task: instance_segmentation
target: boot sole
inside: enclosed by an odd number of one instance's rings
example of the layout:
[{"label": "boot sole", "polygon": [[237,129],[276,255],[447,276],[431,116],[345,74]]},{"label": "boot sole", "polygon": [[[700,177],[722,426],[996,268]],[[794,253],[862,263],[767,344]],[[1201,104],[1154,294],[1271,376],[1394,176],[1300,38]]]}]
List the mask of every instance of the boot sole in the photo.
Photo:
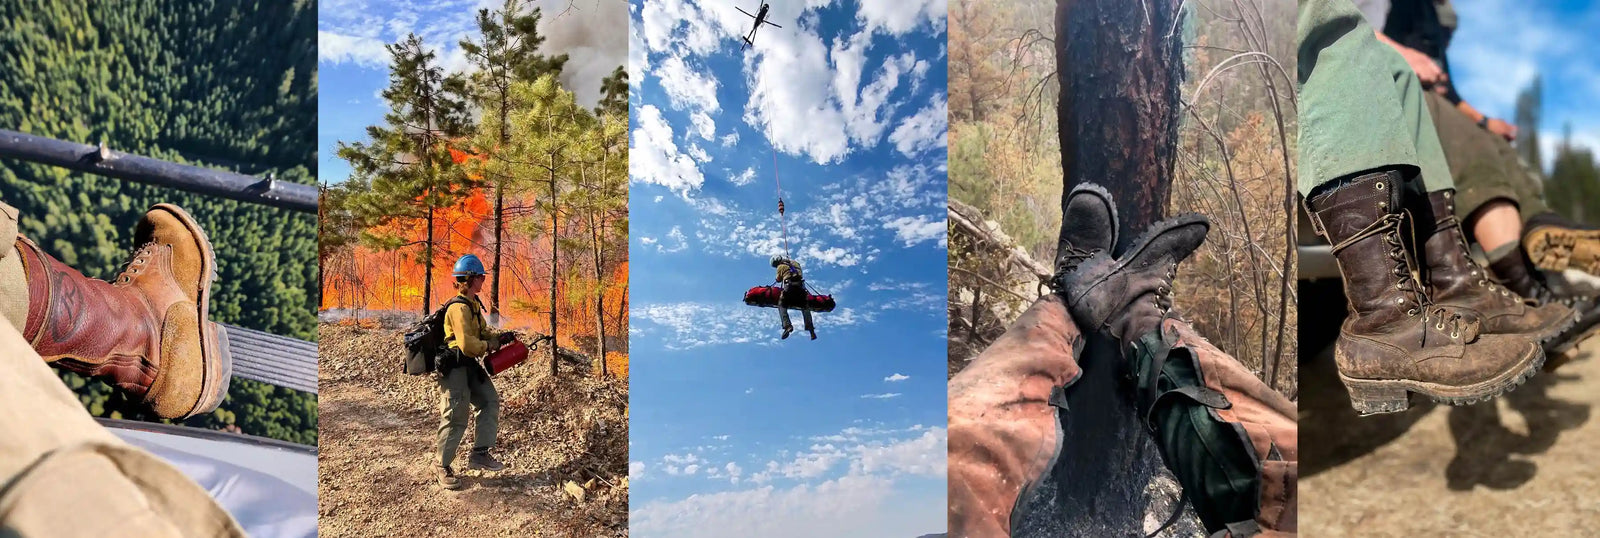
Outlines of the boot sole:
[{"label": "boot sole", "polygon": [[201,280],[197,294],[198,318],[201,324],[200,341],[202,356],[203,380],[202,389],[187,417],[208,413],[220,405],[231,382],[231,356],[226,331],[222,326],[209,321],[209,303],[210,289],[217,277],[214,249],[204,229],[183,209],[175,205],[163,203],[151,207],[172,213],[196,237],[202,256]]},{"label": "boot sole", "polygon": [[[1584,329],[1579,333],[1573,336],[1568,338],[1552,348],[1547,350],[1547,354],[1562,354],[1571,350],[1583,342],[1600,333],[1600,323],[1596,323]],[[1574,320],[1575,325],[1579,320]]]},{"label": "boot sole", "polygon": [[481,465],[469,463],[468,468],[470,470],[476,470],[491,471],[491,472],[504,470],[505,467],[503,465],[499,468],[493,468]]},{"label": "boot sole", "polygon": [[1064,199],[1070,199],[1081,191],[1092,193],[1101,198],[1109,209],[1111,224],[1111,234],[1109,251],[1115,251],[1120,234],[1120,219],[1114,199],[1108,190],[1099,184],[1088,182],[1083,182],[1073,188]]},{"label": "boot sole", "polygon": [[1600,243],[1600,231],[1573,230],[1549,226],[1545,226],[1529,231],[1523,239],[1525,248],[1531,260],[1537,268],[1549,271],[1561,271],[1570,267],[1595,275],[1600,275],[1600,254],[1600,249],[1592,249],[1589,253],[1582,256],[1577,255],[1577,246],[1579,242],[1589,242]]},{"label": "boot sole", "polygon": [[1394,380],[1378,380],[1350,378],[1340,373],[1340,379],[1347,388],[1353,408],[1362,416],[1406,411],[1410,407],[1409,392],[1425,395],[1438,403],[1454,406],[1471,405],[1490,400],[1513,390],[1537,373],[1545,361],[1546,355],[1541,347],[1536,345],[1529,356],[1496,377],[1485,381],[1465,386],[1455,386],[1400,379]]}]

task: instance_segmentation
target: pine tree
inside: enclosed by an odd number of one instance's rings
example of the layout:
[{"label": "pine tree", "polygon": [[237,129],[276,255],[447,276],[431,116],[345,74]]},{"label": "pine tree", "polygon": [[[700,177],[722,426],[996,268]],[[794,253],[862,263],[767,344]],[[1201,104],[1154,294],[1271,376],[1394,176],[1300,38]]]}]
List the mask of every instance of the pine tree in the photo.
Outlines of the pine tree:
[{"label": "pine tree", "polygon": [[[506,0],[502,8],[491,13],[488,9],[480,9],[476,17],[482,42],[464,39],[459,43],[474,68],[468,87],[473,101],[481,114],[475,145],[487,160],[496,159],[501,147],[509,141],[510,133],[507,121],[511,85],[516,81],[532,81],[545,74],[559,75],[569,57],[565,54],[547,57],[537,53],[545,38],[537,31],[542,14],[539,8],[530,9],[523,0]],[[500,310],[500,270],[505,222],[505,201],[508,188],[515,184],[515,178],[504,175],[502,167],[480,167],[477,171],[493,188],[494,219],[493,224],[494,244],[491,256],[489,309],[491,323],[497,322]]]},{"label": "pine tree", "polygon": [[[434,229],[436,210],[457,204],[476,186],[462,167],[454,162],[449,151],[450,145],[467,132],[464,79],[444,75],[442,68],[434,63],[435,54],[425,48],[422,39],[412,34],[403,42],[386,46],[392,58],[390,84],[381,94],[392,108],[385,116],[386,126],[368,126],[369,143],[339,143],[338,156],[351,164],[353,188],[361,192],[351,197],[351,212],[366,224],[361,236],[364,244],[387,251],[420,244],[416,260],[426,267],[421,309],[425,313],[430,309],[435,243]],[[426,229],[426,240],[410,242],[411,231],[420,225]]]},{"label": "pine tree", "polygon": [[1515,144],[1520,155],[1527,164],[1542,173],[1543,169],[1541,150],[1539,146],[1538,130],[1541,116],[1542,92],[1542,84],[1541,77],[1536,77],[1530,86],[1519,92],[1516,102],[1514,117],[1518,132]]},{"label": "pine tree", "polygon": [[[508,174],[517,177],[525,177],[542,188],[543,194],[537,205],[543,217],[526,226],[533,235],[550,238],[549,313],[550,336],[559,335],[557,314],[562,224],[563,220],[570,217],[563,201],[571,186],[571,175],[577,173],[576,164],[583,160],[583,134],[595,123],[589,111],[576,104],[574,95],[560,86],[554,75],[546,74],[533,83],[514,82],[511,91],[511,113],[507,116],[511,129],[509,143],[504,147],[502,160],[509,166]],[[554,345],[550,346],[551,375],[557,373],[556,350]]]}]

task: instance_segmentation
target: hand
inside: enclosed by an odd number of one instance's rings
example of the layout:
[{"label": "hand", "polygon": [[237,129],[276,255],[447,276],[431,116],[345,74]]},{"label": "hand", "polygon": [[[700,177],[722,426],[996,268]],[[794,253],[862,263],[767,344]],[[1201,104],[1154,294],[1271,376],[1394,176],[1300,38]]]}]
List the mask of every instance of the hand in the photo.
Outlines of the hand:
[{"label": "hand", "polygon": [[1435,61],[1422,53],[1413,49],[1397,45],[1395,47],[1425,86],[1431,86],[1448,82],[1448,77]]},{"label": "hand", "polygon": [[1516,127],[1502,120],[1495,118],[1490,118],[1485,127],[1487,130],[1504,138],[1508,141],[1514,141],[1518,132]]}]

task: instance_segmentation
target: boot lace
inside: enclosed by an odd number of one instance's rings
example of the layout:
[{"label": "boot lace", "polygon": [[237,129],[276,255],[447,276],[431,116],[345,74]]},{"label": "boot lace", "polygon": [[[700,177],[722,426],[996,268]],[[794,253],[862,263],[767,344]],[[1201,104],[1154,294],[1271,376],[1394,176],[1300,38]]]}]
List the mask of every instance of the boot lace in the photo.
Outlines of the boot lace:
[{"label": "boot lace", "polygon": [[[1397,307],[1406,308],[1407,315],[1411,317],[1421,316],[1425,326],[1429,326],[1441,334],[1448,334],[1451,339],[1457,339],[1471,332],[1468,327],[1477,321],[1468,321],[1452,309],[1433,304],[1425,289],[1415,278],[1411,269],[1416,263],[1411,252],[1406,251],[1400,228],[1404,224],[1409,225],[1408,213],[1387,213],[1367,227],[1332,248],[1335,254],[1361,240],[1380,234],[1388,248],[1388,255],[1392,264],[1391,274],[1395,277],[1395,288],[1407,294],[1397,299]],[[1422,336],[1426,340],[1427,330]]]},{"label": "boot lace", "polygon": [[130,283],[133,278],[142,273],[144,269],[148,264],[155,251],[156,242],[148,242],[132,250],[130,259],[114,282],[114,284],[125,285]]}]

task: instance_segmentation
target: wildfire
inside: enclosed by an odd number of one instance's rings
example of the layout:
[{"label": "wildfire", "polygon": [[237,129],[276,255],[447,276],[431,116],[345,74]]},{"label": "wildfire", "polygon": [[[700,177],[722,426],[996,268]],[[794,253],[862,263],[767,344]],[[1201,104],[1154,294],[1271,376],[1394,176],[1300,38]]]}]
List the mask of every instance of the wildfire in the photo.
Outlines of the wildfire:
[{"label": "wildfire", "polygon": [[[361,245],[326,260],[323,270],[327,273],[322,296],[322,309],[389,310],[422,313],[426,267],[419,260],[427,233],[425,224],[397,225],[371,232],[405,237],[409,244],[395,251],[378,251]],[[597,293],[604,292],[603,317],[608,341],[624,340],[627,334],[627,261],[613,263],[600,283],[593,278],[592,263],[587,255],[562,251],[556,306],[559,345],[591,353],[598,333],[594,309]],[[499,311],[501,328],[549,333],[549,252],[553,245],[548,237],[533,237],[520,230],[509,222],[502,234],[500,270],[497,276],[500,280]],[[462,204],[435,211],[432,287],[428,310],[436,308],[455,293],[450,268],[459,256],[471,253],[492,267],[494,236],[493,204],[489,192],[480,190],[467,197]],[[508,197],[504,205],[511,209],[531,207],[535,199],[530,195],[514,200]],[[488,285],[481,297],[487,307],[494,308]],[[582,233],[575,224],[562,224],[563,232]],[[622,371],[627,371],[624,353]]]}]

